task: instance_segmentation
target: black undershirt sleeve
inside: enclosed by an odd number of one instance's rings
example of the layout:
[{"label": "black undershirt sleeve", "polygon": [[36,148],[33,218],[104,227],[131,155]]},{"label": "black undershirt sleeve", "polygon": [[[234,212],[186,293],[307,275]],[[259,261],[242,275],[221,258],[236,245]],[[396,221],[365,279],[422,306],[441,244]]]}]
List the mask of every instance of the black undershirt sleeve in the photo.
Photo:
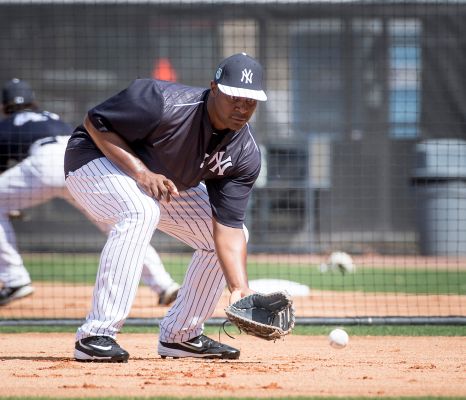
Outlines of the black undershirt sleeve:
[{"label": "black undershirt sleeve", "polygon": [[90,120],[97,129],[102,132],[115,132],[130,143],[139,140],[143,139],[152,132],[153,132],[159,123],[163,110],[163,97],[157,84],[154,80],[148,79],[137,79],[127,88],[93,108],[87,113]]}]

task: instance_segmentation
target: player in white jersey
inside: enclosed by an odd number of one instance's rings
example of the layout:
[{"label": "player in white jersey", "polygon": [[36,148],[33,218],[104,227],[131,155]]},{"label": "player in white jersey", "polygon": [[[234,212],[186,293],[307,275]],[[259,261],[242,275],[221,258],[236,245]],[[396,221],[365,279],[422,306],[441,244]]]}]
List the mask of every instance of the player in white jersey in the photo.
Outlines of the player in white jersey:
[{"label": "player in white jersey", "polygon": [[[15,78],[4,85],[2,98],[3,108],[6,118],[0,121],[0,163],[2,170],[6,170],[0,176],[0,281],[3,285],[0,289],[0,306],[34,293],[30,276],[17,249],[15,233],[9,217],[11,213],[44,203],[54,198],[62,198],[84,211],[69,193],[66,187],[63,174],[65,149],[72,130],[71,126],[61,121],[57,115],[46,111],[39,111],[34,101],[34,95],[28,83]],[[142,280],[158,294],[159,304],[168,305],[176,298],[179,286],[166,271],[155,249],[149,246],[144,262]],[[109,224],[95,223],[102,232],[107,233],[110,229]]]},{"label": "player in white jersey", "polygon": [[204,323],[213,313],[226,284],[230,292],[231,303],[251,293],[248,284],[246,262],[246,236],[243,229],[247,203],[254,183],[260,171],[260,152],[248,122],[256,109],[257,101],[265,101],[267,97],[262,88],[262,67],[257,61],[242,52],[225,59],[218,67],[209,88],[197,88],[170,82],[150,79],[137,79],[127,88],[89,111],[83,125],[76,129],[69,142],[65,157],[66,184],[75,198],[96,220],[111,223],[113,227],[103,250],[94,293],[92,309],[76,335],[75,358],[80,361],[126,362],[129,357],[128,352],[120,347],[115,339],[131,308],[142,265],[142,257],[154,230],[158,229],[191,246],[195,251],[175,303],[161,322],[158,352],[162,357],[191,357],[236,359],[241,354],[239,350],[212,340],[203,334]]}]

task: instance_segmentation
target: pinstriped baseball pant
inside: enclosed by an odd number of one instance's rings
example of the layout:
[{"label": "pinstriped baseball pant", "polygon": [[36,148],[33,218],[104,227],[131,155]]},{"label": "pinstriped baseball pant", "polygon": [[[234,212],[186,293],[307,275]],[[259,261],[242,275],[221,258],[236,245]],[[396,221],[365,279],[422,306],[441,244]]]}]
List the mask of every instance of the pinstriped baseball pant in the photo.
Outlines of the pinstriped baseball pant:
[{"label": "pinstriped baseball pant", "polygon": [[224,277],[214,249],[211,218],[211,208],[206,189],[203,184],[182,192],[169,203],[156,201],[140,190],[135,181],[123,172],[106,158],[101,158],[92,161],[70,174],[66,180],[66,184],[70,192],[79,204],[97,221],[111,224],[112,228],[101,255],[94,290],[91,309],[84,324],[78,330],[76,336],[77,340],[90,336],[103,335],[114,337],[121,328],[130,311],[138,286],[146,250],[156,228],[191,246],[195,251],[186,273],[185,278],[176,300],[161,323],[160,330],[160,340],[166,342],[180,342],[188,340],[202,333],[204,321],[212,315],[225,286]]},{"label": "pinstriped baseball pant", "polygon": [[[0,281],[6,286],[14,287],[31,283],[31,279],[17,248],[15,232],[8,216],[9,212],[13,210],[21,210],[44,203],[54,198],[62,198],[82,212],[84,211],[69,193],[65,186],[65,180],[63,174],[64,155],[69,136],[43,139],[52,139],[56,141],[40,145],[38,141],[33,144],[30,150],[30,155],[24,160],[0,174]],[[149,246],[145,257],[142,275],[142,281],[159,295],[171,285],[174,281],[164,268],[162,261],[153,247]],[[96,223],[96,227],[106,235],[109,228],[105,223]]]}]

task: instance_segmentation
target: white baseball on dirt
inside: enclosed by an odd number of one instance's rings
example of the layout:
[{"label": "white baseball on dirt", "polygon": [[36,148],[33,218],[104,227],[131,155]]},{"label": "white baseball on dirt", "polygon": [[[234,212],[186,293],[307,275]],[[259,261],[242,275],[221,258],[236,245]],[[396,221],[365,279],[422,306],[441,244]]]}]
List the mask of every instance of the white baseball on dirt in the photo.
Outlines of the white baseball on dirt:
[{"label": "white baseball on dirt", "polygon": [[328,338],[329,339],[329,343],[333,348],[340,349],[346,347],[349,341],[349,337],[346,331],[340,328],[336,328],[331,331]]}]

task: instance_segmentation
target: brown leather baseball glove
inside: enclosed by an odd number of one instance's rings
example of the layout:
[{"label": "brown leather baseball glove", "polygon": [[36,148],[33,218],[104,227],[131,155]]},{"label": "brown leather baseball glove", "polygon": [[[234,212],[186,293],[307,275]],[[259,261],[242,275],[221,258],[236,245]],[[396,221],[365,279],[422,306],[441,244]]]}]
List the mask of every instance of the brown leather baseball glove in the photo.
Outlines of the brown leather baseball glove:
[{"label": "brown leather baseball glove", "polygon": [[276,292],[268,294],[255,293],[241,299],[227,307],[224,310],[230,322],[246,333],[267,340],[275,340],[287,335],[291,332],[294,327],[295,321],[295,312],[291,298],[286,292]]}]

